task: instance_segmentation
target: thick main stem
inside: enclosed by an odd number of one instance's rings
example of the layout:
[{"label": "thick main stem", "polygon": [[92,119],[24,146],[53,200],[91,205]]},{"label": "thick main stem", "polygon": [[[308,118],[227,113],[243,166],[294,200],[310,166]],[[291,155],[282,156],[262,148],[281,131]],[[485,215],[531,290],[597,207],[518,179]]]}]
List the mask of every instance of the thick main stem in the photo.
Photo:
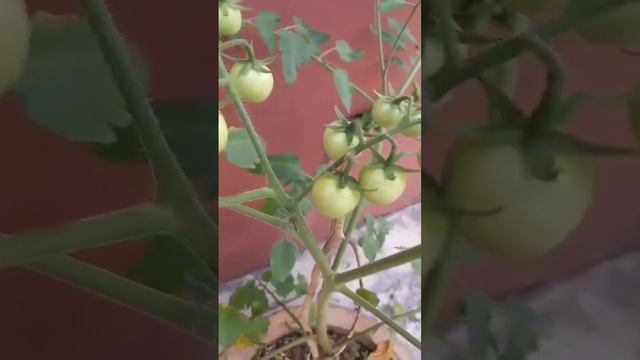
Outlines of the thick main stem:
[{"label": "thick main stem", "polygon": [[417,246],[404,250],[400,252],[375,261],[361,267],[337,274],[334,279],[335,282],[341,284],[347,283],[370,275],[384,271],[388,269],[408,263],[421,257],[422,245],[417,245]]},{"label": "thick main stem", "polygon": [[97,38],[105,59],[111,70],[113,77],[137,128],[153,169],[155,178],[158,184],[158,194],[161,200],[165,201],[176,210],[176,215],[184,220],[183,230],[192,250],[208,264],[211,270],[217,273],[217,227],[201,206],[197,195],[189,180],[184,173],[169,146],[158,124],[158,120],[146,95],[136,77],[132,63],[123,40],[118,32],[110,13],[103,0],[80,0],[87,16],[89,23]]}]

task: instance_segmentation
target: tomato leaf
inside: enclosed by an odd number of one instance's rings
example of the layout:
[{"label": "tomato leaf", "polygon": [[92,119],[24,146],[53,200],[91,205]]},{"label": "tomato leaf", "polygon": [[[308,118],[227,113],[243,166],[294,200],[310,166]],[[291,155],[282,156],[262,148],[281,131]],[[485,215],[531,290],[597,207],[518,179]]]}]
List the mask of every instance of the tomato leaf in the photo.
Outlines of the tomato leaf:
[{"label": "tomato leaf", "polygon": [[256,317],[251,319],[244,318],[241,325],[244,333],[253,343],[259,343],[262,336],[267,333],[270,324],[269,319],[263,316]]},{"label": "tomato leaf", "polygon": [[224,346],[231,346],[244,334],[244,325],[245,317],[235,309],[231,307],[220,305],[218,311],[219,335],[219,343]]},{"label": "tomato leaf", "polygon": [[351,111],[352,101],[352,89],[349,81],[349,77],[347,72],[341,69],[336,69],[333,73],[334,82],[337,89],[343,105],[344,105],[347,111]]},{"label": "tomato leaf", "polygon": [[[419,45],[419,44],[412,34],[408,26],[405,29],[402,33],[400,40],[404,42],[402,43],[412,42],[417,45]],[[388,21],[389,27],[395,32],[396,36],[396,38],[401,35],[400,34],[403,26],[403,24],[392,18],[389,18]]]},{"label": "tomato leaf", "polygon": [[380,251],[389,232],[389,222],[385,219],[376,219],[370,216],[365,217],[366,234],[359,240],[359,244],[363,250],[366,258],[370,261],[374,261],[379,251]]},{"label": "tomato leaf", "polygon": [[341,59],[346,62],[350,63],[354,63],[361,59],[364,55],[364,51],[357,51],[353,50],[347,42],[343,40],[337,40],[336,43],[336,48]]},{"label": "tomato leaf", "polygon": [[[274,155],[267,155],[272,168],[283,185],[287,186],[291,184],[308,184],[311,180],[309,176],[305,174],[300,165],[300,160],[296,155],[290,154],[278,154]],[[265,174],[261,164],[257,163],[255,167],[249,171],[253,174]]]},{"label": "tomato leaf", "polygon": [[356,294],[358,295],[374,306],[378,305],[380,301],[376,294],[373,292],[363,288],[359,288],[356,290]]},{"label": "tomato leaf", "polygon": [[395,12],[401,10],[405,7],[406,3],[405,0],[384,0],[380,5],[380,12],[384,13],[388,13]]},{"label": "tomato leaf", "polygon": [[294,17],[294,21],[296,32],[303,36],[300,38],[304,41],[301,44],[304,51],[302,52],[303,58],[302,64],[307,63],[311,60],[311,56],[319,54],[320,49],[323,45],[327,43],[330,37],[329,35],[325,33],[319,32],[311,28],[299,18]]},{"label": "tomato leaf", "polygon": [[288,86],[294,84],[297,78],[297,57],[296,38],[299,35],[284,31],[280,31],[280,47],[283,70],[283,75]]},{"label": "tomato leaf", "polygon": [[272,279],[272,283],[285,280],[287,276],[289,276],[295,264],[297,257],[297,248],[289,242],[285,241],[282,241],[275,244],[270,258]]},{"label": "tomato leaf", "polygon": [[483,360],[487,358],[490,344],[494,339],[490,327],[490,321],[492,314],[493,305],[490,299],[484,295],[479,293],[469,293],[464,296],[464,311],[466,323],[467,336],[469,344],[470,357],[479,360]]},{"label": "tomato leaf", "polygon": [[[389,32],[382,29],[381,34],[383,41],[390,45],[394,46],[392,45],[395,43],[396,37]],[[400,51],[405,51],[406,49],[406,44],[403,38],[398,39],[397,50]],[[369,28],[372,33],[376,36],[377,36],[377,26],[370,24]]]},{"label": "tomato leaf", "polygon": [[262,11],[264,12],[259,13],[257,19],[257,26],[259,34],[262,38],[266,44],[269,52],[272,53],[275,51],[276,45],[276,30],[281,20],[279,16],[273,13],[266,11]]},{"label": "tomato leaf", "polygon": [[264,291],[256,286],[255,281],[251,280],[244,285],[236,289],[231,296],[229,301],[229,305],[238,310],[241,311],[245,309],[250,309],[253,317],[259,316],[268,310],[269,306],[268,299]]},{"label": "tomato leaf", "polygon": [[297,277],[297,281],[295,285],[295,289],[296,294],[300,296],[305,295],[308,293],[308,283],[306,279],[302,274],[298,274]]},{"label": "tomato leaf", "polygon": [[250,169],[254,168],[259,161],[258,155],[254,148],[249,135],[245,129],[230,128],[227,146],[225,151],[225,155],[228,161],[241,168]]},{"label": "tomato leaf", "polygon": [[286,298],[295,288],[294,280],[293,276],[289,274],[285,279],[278,282],[273,283],[274,286],[276,291],[276,294],[283,298]]},{"label": "tomato leaf", "polygon": [[[30,43],[30,52],[25,72],[16,89],[24,98],[27,112],[33,121],[70,140],[103,143],[109,143],[117,140],[113,127],[125,127],[131,123],[130,117],[97,41],[89,27],[85,22],[75,18],[66,18],[43,13],[38,13],[32,17],[32,29]],[[138,79],[141,84],[146,84],[146,73],[140,57],[132,56],[136,65]]]},{"label": "tomato leaf", "polygon": [[628,114],[632,129],[634,133],[636,139],[639,144],[640,142],[640,86],[637,86],[631,93],[628,99],[627,108],[628,106]]}]

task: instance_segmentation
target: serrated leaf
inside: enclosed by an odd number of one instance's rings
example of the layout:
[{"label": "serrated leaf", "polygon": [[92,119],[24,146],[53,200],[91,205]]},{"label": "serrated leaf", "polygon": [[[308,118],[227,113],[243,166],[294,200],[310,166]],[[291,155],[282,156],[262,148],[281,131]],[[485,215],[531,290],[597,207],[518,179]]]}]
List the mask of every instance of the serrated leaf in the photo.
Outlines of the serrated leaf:
[{"label": "serrated leaf", "polygon": [[388,13],[395,12],[401,10],[405,7],[406,4],[404,0],[384,0],[380,5],[380,11],[383,13]]},{"label": "serrated leaf", "polygon": [[483,294],[475,293],[469,293],[464,296],[464,309],[466,323],[467,337],[469,344],[469,349],[471,358],[479,360],[483,360],[487,358],[488,352],[493,336],[491,333],[490,324],[491,316],[493,305],[490,299]]},{"label": "serrated leaf", "polygon": [[308,283],[306,279],[302,274],[298,274],[297,276],[297,280],[295,286],[295,290],[296,294],[300,296],[305,295],[308,293]]},{"label": "serrated leaf", "polygon": [[[386,43],[393,46],[395,42],[396,38],[396,36],[385,30],[381,31],[382,40]],[[403,38],[400,38],[397,45],[397,50],[402,52],[406,50],[406,43],[405,43]],[[376,36],[377,36],[377,28],[375,25],[371,24],[369,26],[370,31]]]},{"label": "serrated leaf", "polygon": [[634,133],[636,141],[640,144],[640,86],[637,86],[629,95],[627,107],[628,107],[628,114],[632,129]]},{"label": "serrated leaf", "polygon": [[350,63],[354,63],[361,59],[364,55],[364,51],[357,51],[353,50],[347,42],[343,40],[337,40],[336,43],[336,48],[341,59],[346,62]]},{"label": "serrated leaf", "polygon": [[[274,155],[267,155],[272,168],[283,185],[287,186],[291,184],[306,184],[310,181],[309,177],[305,174],[300,165],[300,160],[296,155],[290,154],[278,154]],[[254,174],[264,174],[264,170],[259,162],[250,172]]]},{"label": "serrated leaf", "polygon": [[219,343],[224,346],[231,346],[244,334],[244,325],[243,323],[245,319],[236,309],[226,306],[220,305],[218,310],[219,336],[218,334]]},{"label": "serrated leaf", "polygon": [[374,306],[378,305],[380,300],[379,299],[375,293],[366,289],[362,288],[358,288],[356,291],[357,296],[358,295]]},{"label": "serrated leaf", "polygon": [[[32,17],[32,29],[30,43],[30,52],[25,72],[16,89],[24,98],[27,112],[33,121],[70,140],[103,143],[109,143],[117,140],[112,127],[125,127],[130,124],[131,120],[111,73],[104,59],[97,41],[89,27],[84,21],[73,18],[66,18],[43,13],[38,13]],[[140,84],[146,84],[146,72],[140,57],[132,56],[138,70],[137,74]]]},{"label": "serrated leaf", "polygon": [[289,242],[285,241],[282,241],[275,244],[272,251],[270,259],[272,278],[272,282],[279,282],[285,279],[291,272],[297,259],[297,250],[295,246]]},{"label": "serrated leaf", "polygon": [[[404,31],[403,31],[401,36],[399,42],[402,42],[406,44],[408,42],[412,42],[417,45],[419,44],[415,38],[413,36],[410,31],[409,27],[407,26]],[[388,21],[389,26],[395,33],[397,38],[402,30],[403,24],[392,18],[389,18]]]},{"label": "serrated leaf", "polygon": [[385,219],[376,219],[368,215],[365,219],[366,234],[359,240],[359,244],[363,250],[366,258],[370,261],[374,261],[378,253],[382,248],[390,229],[389,222]]},{"label": "serrated leaf", "polygon": [[347,111],[351,111],[352,101],[352,89],[349,81],[349,77],[347,72],[341,69],[336,69],[333,73],[334,82],[341,100]]},{"label": "serrated leaf", "polygon": [[248,281],[245,285],[236,289],[230,297],[229,305],[238,310],[250,309],[253,317],[258,316],[267,311],[269,306],[268,299],[264,291],[256,286],[255,281]]},{"label": "serrated leaf", "polygon": [[273,13],[266,11],[262,11],[264,12],[259,13],[257,19],[257,26],[259,34],[262,38],[266,44],[269,52],[272,53],[275,51],[276,45],[276,30],[281,20],[279,16]]},{"label": "serrated leaf", "polygon": [[259,157],[253,146],[248,132],[244,129],[231,128],[229,132],[227,147],[226,146],[225,155],[228,161],[241,168],[249,169],[254,168],[259,161]]},{"label": "serrated leaf", "polygon": [[280,45],[281,57],[283,69],[283,75],[288,86],[294,84],[297,78],[297,54],[295,38],[299,35],[284,31],[280,31]]},{"label": "serrated leaf", "polygon": [[272,283],[274,286],[276,290],[276,294],[283,298],[286,298],[295,288],[294,279],[292,275],[288,275],[285,279],[278,282]]},{"label": "serrated leaf", "polygon": [[297,32],[302,35],[306,49],[305,53],[308,57],[307,61],[310,61],[311,55],[317,55],[323,45],[327,43],[330,38],[328,34],[317,31],[311,28],[308,24],[304,23],[300,18],[294,17],[294,21],[295,27]]},{"label": "serrated leaf", "polygon": [[184,289],[185,281],[185,277],[189,269],[193,268],[193,260],[191,255],[180,242],[170,237],[159,236],[150,240],[151,251],[139,262],[132,268],[127,277],[135,281],[163,292],[171,294],[178,294]]}]

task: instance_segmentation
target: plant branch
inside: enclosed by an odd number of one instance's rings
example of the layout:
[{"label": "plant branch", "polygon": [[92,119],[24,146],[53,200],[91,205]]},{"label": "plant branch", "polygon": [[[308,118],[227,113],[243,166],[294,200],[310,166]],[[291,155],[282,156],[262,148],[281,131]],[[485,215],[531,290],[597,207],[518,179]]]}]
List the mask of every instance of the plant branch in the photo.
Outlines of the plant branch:
[{"label": "plant branch", "polygon": [[334,259],[332,267],[332,271],[337,271],[338,268],[346,250],[350,238],[358,222],[364,206],[365,201],[361,198],[357,206],[354,210],[349,218],[342,241],[339,246]]},{"label": "plant branch", "polygon": [[49,229],[13,235],[0,241],[0,267],[23,265],[51,255],[67,254],[75,251],[107,245],[152,235],[167,233],[174,234],[178,226],[174,217],[170,211],[159,205],[151,203],[147,203],[87,218]]},{"label": "plant branch", "polygon": [[397,266],[399,266],[417,259],[421,257],[422,245],[417,245],[417,246],[407,249],[382,259],[371,262],[363,266],[337,274],[334,279],[335,283],[344,284]]},{"label": "plant branch", "polygon": [[[523,53],[526,49],[519,36],[517,36],[503,41],[483,52],[465,66],[457,69],[444,68],[433,76],[428,82],[432,100],[436,101],[460,84],[470,79],[475,78],[486,71]],[[582,7],[582,11],[566,12],[564,16],[538,27],[535,32],[542,41],[549,41],[566,32],[583,24],[591,18],[624,5],[638,2],[638,0],[612,0],[607,2],[603,1]]]},{"label": "plant branch", "polygon": [[137,128],[151,165],[158,185],[158,196],[176,210],[175,214],[190,225],[184,227],[184,233],[194,253],[203,258],[206,263],[217,273],[217,227],[201,206],[197,195],[189,180],[184,173],[169,146],[163,134],[148,98],[138,81],[124,42],[117,30],[110,13],[103,0],[80,0],[90,25],[96,35],[104,57],[111,70],[113,77]]},{"label": "plant branch", "polygon": [[270,188],[262,188],[253,190],[241,193],[233,196],[223,197],[219,197],[218,206],[219,208],[223,208],[228,207],[231,205],[237,205],[258,200],[275,197],[275,192]]},{"label": "plant branch", "polygon": [[216,323],[216,316],[213,310],[197,306],[184,300],[158,291],[89,264],[84,263],[67,256],[59,255],[36,261],[27,267],[44,275],[81,288],[93,294],[118,303],[136,311],[142,312],[154,318],[188,333],[192,334],[207,342],[214,342]]},{"label": "plant branch", "polygon": [[[404,23],[393,44],[392,49],[385,64],[383,68],[383,74],[384,83],[388,85],[388,75],[392,60],[393,57],[399,48],[400,40],[404,34],[411,20],[417,12],[417,10],[421,4],[421,0],[419,0],[413,7],[410,13]],[[405,91],[401,91],[397,94],[403,94]],[[405,82],[411,82],[408,78]],[[410,78],[414,77],[410,75]]]},{"label": "plant branch", "polygon": [[400,325],[387,315],[375,306],[370,303],[361,297],[344,285],[339,286],[339,291],[344,295],[351,299],[355,303],[361,306],[370,312],[381,320],[385,324],[395,331],[400,335],[409,341],[414,346],[419,349],[421,348],[421,342],[413,336]]},{"label": "plant branch", "polygon": [[304,328],[302,324],[298,318],[293,313],[284,302],[279,299],[275,293],[268,288],[267,284],[256,278],[255,281],[261,286],[263,290],[267,292],[278,305],[285,311],[298,326],[301,332],[304,332]]},{"label": "plant branch", "polygon": [[239,204],[234,204],[232,205],[228,205],[226,208],[269,225],[270,225],[280,230],[289,233],[293,233],[290,225],[288,222],[255,209],[245,205]]},{"label": "plant branch", "polygon": [[380,0],[375,0],[375,15],[376,19],[375,20],[377,32],[378,48],[379,61],[382,81],[383,91],[383,95],[388,95],[388,83],[385,74],[385,62],[384,49],[383,45],[381,16],[380,5]]},{"label": "plant branch", "polygon": [[[337,348],[344,348],[349,344],[356,341],[363,339],[372,334],[385,325],[385,322],[380,322],[367,328],[354,334],[349,338],[341,342],[336,345]],[[415,309],[410,311],[395,315],[390,317],[391,319],[396,320],[405,317],[411,316],[420,313],[421,309]]]},{"label": "plant branch", "polygon": [[421,69],[422,61],[420,57],[413,66],[408,75],[405,81],[401,87],[398,93],[399,94],[404,94],[412,83],[413,79]]}]

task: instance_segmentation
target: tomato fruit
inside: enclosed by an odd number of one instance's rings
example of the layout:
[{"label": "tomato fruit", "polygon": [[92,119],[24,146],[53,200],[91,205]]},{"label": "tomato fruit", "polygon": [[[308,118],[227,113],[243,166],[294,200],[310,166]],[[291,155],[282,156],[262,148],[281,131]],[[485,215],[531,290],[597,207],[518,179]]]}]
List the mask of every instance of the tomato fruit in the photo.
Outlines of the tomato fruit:
[{"label": "tomato fruit", "polygon": [[218,9],[218,26],[219,34],[225,36],[229,36],[234,35],[240,31],[242,24],[242,14],[240,9],[230,6],[226,4],[221,4]]},{"label": "tomato fruit", "polygon": [[[421,124],[417,124],[407,128],[402,131],[402,134],[408,137],[419,139],[421,138]],[[412,121],[419,120],[421,120],[421,114],[420,112],[416,112],[412,117]]]},{"label": "tomato fruit", "polygon": [[30,24],[26,7],[23,0],[2,0],[0,3],[0,97],[15,84],[22,74],[28,55],[30,31]]},{"label": "tomato fruit", "polygon": [[[252,103],[260,103],[266,100],[272,92],[274,84],[274,80],[273,75],[267,67],[263,65],[258,68],[253,67],[248,63],[235,63],[230,70],[230,81],[240,96],[243,100]],[[251,67],[244,72],[242,68],[246,66]]]},{"label": "tomato fruit", "polygon": [[443,246],[447,240],[450,223],[446,216],[434,210],[425,210],[422,215],[422,220],[424,232],[422,239],[425,252],[423,256],[422,271],[427,272],[431,269],[440,256]]},{"label": "tomato fruit", "polygon": [[587,40],[596,44],[635,48],[640,46],[640,3],[631,3],[623,6],[594,18],[586,23],[584,26],[579,29],[579,33]]},{"label": "tomato fruit", "polygon": [[226,122],[221,112],[219,112],[219,124],[218,133],[219,153],[221,153],[225,149],[227,144],[228,138],[228,134],[229,130]]},{"label": "tomato fruit", "polygon": [[358,137],[354,135],[349,143],[347,132],[339,130],[332,127],[339,126],[339,122],[333,122],[325,129],[323,137],[325,153],[333,160],[337,160],[346,154],[350,150],[359,145],[359,141]]},{"label": "tomato fruit", "polygon": [[360,187],[363,192],[363,196],[372,203],[379,205],[388,205],[397,200],[405,190],[407,179],[406,173],[400,169],[395,169],[391,170],[392,179],[388,178],[384,168],[377,166],[366,166],[361,172],[359,182]]},{"label": "tomato fruit", "polygon": [[457,231],[471,243],[493,254],[510,258],[523,258],[542,255],[563,241],[581,221],[591,204],[594,181],[594,167],[590,159],[577,154],[557,153],[554,158],[560,175],[553,181],[542,181],[532,176],[522,159],[522,148],[514,144],[500,144],[477,140],[459,142],[450,155],[446,169],[443,184],[444,199],[449,207],[471,211],[482,211],[501,210],[497,213],[459,217]]},{"label": "tomato fruit", "polygon": [[380,126],[387,128],[391,128],[397,126],[404,118],[406,114],[406,109],[405,105],[398,104],[394,104],[390,101],[384,99],[380,99],[375,102],[372,108],[371,112],[371,116],[374,121]]},{"label": "tomato fruit", "polygon": [[331,219],[341,219],[355,209],[361,199],[361,194],[355,183],[351,181],[347,182],[344,187],[340,188],[339,177],[333,174],[326,174],[315,181],[310,194],[310,198],[315,207],[321,215]]},{"label": "tomato fruit", "polygon": [[566,3],[566,0],[502,0],[503,5],[511,10],[516,11],[529,16],[536,15],[546,12],[558,11],[562,9]]}]

